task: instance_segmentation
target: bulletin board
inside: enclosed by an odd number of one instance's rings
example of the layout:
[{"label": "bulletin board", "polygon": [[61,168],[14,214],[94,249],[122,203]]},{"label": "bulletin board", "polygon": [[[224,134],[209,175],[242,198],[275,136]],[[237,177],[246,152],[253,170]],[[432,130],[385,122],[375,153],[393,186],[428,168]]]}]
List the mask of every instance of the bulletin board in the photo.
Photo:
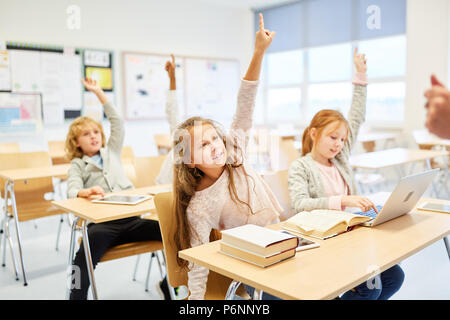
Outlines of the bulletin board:
[{"label": "bulletin board", "polygon": [[[101,72],[101,76],[105,78],[109,96],[114,97],[114,88],[112,64],[113,53],[105,50],[96,50],[40,44],[23,43],[8,41],[6,45],[6,50],[0,52],[0,91],[21,94],[40,94],[41,98],[42,121],[43,125],[52,125],[63,124],[66,120],[70,120],[85,114],[94,114],[93,109],[97,110],[99,106],[91,106],[96,103],[90,103],[90,96],[85,90],[80,80],[88,72],[95,77],[97,69],[106,70],[106,76]],[[103,61],[98,57],[107,57],[108,62]],[[95,117],[101,118],[103,113]]]},{"label": "bulletin board", "polygon": [[[176,67],[176,80],[180,119],[196,115],[216,119],[231,118],[235,111],[240,75],[240,66],[238,60],[232,59],[210,58],[191,57],[175,55]],[[145,120],[166,119],[165,106],[170,82],[165,67],[166,61],[170,60],[170,54],[165,55],[145,53],[123,52],[123,71],[125,103],[125,116],[127,120]]]}]

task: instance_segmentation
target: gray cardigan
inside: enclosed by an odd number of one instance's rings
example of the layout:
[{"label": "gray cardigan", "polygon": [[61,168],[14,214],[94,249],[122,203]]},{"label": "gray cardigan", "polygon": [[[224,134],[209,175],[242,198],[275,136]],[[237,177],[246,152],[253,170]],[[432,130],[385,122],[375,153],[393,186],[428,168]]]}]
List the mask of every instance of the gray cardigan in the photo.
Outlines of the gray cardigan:
[{"label": "gray cardigan", "polygon": [[[310,211],[316,209],[329,209],[329,198],[325,197],[325,193],[322,178],[318,168],[310,153],[297,159],[292,163],[289,169],[288,182],[288,186],[292,208],[297,212],[306,211]],[[356,194],[357,190],[352,171],[349,161],[350,153],[356,139],[360,126],[365,120],[367,88],[366,86],[354,84],[354,87],[351,107],[347,119],[350,127],[348,139],[340,153],[331,161],[339,171],[350,190],[350,194]]]},{"label": "gray cardigan", "polygon": [[100,152],[103,162],[103,168],[100,168],[90,157],[85,155],[81,158],[76,158],[72,159],[68,174],[67,189],[67,194],[68,198],[76,198],[80,190],[94,186],[101,186],[105,192],[113,192],[133,188],[132,184],[126,176],[121,163],[121,153],[125,134],[123,121],[117,114],[113,105],[109,102],[103,105],[103,109],[111,124],[111,130],[110,137],[105,147],[100,148]]}]

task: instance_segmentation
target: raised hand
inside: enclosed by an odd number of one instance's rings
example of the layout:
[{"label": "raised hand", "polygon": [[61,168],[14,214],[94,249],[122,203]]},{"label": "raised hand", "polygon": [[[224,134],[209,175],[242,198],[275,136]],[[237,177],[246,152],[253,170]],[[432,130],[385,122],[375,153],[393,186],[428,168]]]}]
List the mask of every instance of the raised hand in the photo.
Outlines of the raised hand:
[{"label": "raised hand", "polygon": [[88,78],[86,78],[86,80],[82,78],[81,80],[86,89],[94,93],[102,104],[104,104],[108,102],[108,98],[106,96],[104,92],[97,82],[98,81]]},{"label": "raised hand", "polygon": [[358,54],[358,48],[356,47],[354,51],[354,62],[357,72],[365,73],[367,69],[366,63],[367,61],[365,58],[365,54]]},{"label": "raised hand", "polygon": [[96,93],[102,91],[103,91],[99,85],[98,86],[97,81],[89,78],[86,78],[86,80],[82,78],[82,80],[81,80],[86,89],[94,93]]},{"label": "raised hand", "polygon": [[259,52],[264,53],[271,43],[276,34],[276,32],[274,31],[270,31],[264,28],[264,22],[262,13],[260,13],[259,16],[259,29],[256,33],[255,44],[255,52]]},{"label": "raised hand", "polygon": [[167,72],[169,76],[169,78],[174,78],[175,76],[175,67],[176,69],[175,59],[173,54],[171,54],[171,61],[169,60],[166,62],[165,69]]}]

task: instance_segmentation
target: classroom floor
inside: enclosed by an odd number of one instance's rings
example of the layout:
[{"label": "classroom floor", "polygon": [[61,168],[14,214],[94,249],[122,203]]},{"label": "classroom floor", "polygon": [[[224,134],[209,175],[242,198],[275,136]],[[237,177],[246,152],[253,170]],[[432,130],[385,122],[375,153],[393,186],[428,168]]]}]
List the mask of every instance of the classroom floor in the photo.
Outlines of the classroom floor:
[{"label": "classroom floor", "polygon": [[[43,300],[50,300],[65,299],[66,275],[70,230],[67,220],[63,224],[59,245],[59,251],[55,251],[57,229],[59,222],[59,215],[36,220],[36,227],[34,221],[24,222],[20,224],[28,283],[28,286],[24,287],[19,266],[20,280],[15,280],[12,262],[8,246],[6,253],[6,267],[0,267],[0,299]],[[445,248],[444,242],[440,240],[405,260],[401,264],[406,276],[405,281],[400,291],[395,294],[391,299],[450,299],[450,261]],[[99,299],[124,300],[157,300],[162,299],[155,287],[161,279],[160,273],[155,261],[151,272],[149,292],[145,292],[145,283],[146,273],[150,256],[145,254],[140,260],[136,281],[132,281],[132,276],[136,260],[136,256],[100,263],[97,267],[95,273]],[[14,230],[13,224],[10,229]],[[15,231],[13,235],[15,240]]]}]

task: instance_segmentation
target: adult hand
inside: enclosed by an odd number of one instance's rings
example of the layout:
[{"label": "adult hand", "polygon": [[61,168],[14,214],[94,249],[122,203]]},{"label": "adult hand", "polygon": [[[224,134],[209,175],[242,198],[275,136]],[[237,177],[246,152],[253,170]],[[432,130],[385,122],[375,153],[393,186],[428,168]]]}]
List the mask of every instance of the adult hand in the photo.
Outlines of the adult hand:
[{"label": "adult hand", "polygon": [[427,128],[431,133],[435,134],[440,137],[446,139],[450,139],[450,93],[444,85],[437,79],[435,75],[431,75],[431,83],[432,87],[428,90],[424,94],[427,99],[427,105],[426,103],[427,113],[426,122],[425,124]]}]

